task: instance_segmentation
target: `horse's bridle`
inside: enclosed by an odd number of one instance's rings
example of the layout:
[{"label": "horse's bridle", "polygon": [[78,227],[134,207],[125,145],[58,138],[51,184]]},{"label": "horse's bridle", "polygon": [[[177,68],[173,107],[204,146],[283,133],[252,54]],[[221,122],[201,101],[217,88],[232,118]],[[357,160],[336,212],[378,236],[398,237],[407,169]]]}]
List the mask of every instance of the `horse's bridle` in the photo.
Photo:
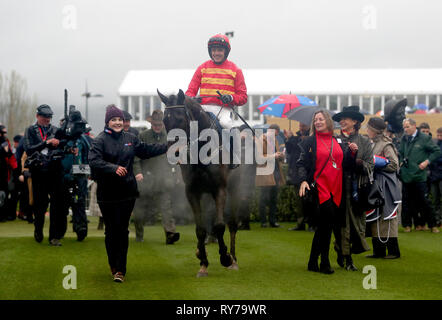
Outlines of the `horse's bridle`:
[{"label": "horse's bridle", "polygon": [[[167,106],[166,105],[165,110],[172,109],[184,108],[185,110],[186,116],[188,120],[193,121],[198,121],[185,105],[176,105],[172,106]],[[211,117],[209,117],[209,120],[211,124],[211,128],[216,128],[216,125]]]},{"label": "horse's bridle", "polygon": [[186,116],[188,120],[193,121],[197,121],[193,115],[193,114],[189,112],[188,108],[184,105],[177,105],[173,106],[167,106],[166,105],[165,110],[172,109],[184,108],[185,110]]}]

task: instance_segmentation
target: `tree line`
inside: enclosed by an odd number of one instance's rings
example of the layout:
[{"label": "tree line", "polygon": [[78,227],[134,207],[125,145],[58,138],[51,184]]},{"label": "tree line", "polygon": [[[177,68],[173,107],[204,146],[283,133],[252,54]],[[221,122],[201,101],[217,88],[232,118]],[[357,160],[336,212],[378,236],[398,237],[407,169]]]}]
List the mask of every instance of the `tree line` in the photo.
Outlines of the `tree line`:
[{"label": "tree line", "polygon": [[35,95],[31,97],[28,92],[26,79],[21,76],[20,74],[13,70],[9,74],[5,74],[0,71],[0,123],[6,127],[8,131],[8,136],[11,138],[18,134],[23,134],[24,130],[28,126],[34,121],[35,113],[35,108],[37,104],[37,99]]}]

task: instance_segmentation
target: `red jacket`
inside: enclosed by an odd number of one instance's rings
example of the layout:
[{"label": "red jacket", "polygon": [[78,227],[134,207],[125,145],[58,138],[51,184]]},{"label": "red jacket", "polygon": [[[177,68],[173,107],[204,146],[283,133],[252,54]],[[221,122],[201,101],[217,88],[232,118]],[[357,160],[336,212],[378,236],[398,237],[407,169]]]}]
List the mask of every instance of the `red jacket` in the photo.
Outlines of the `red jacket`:
[{"label": "red jacket", "polygon": [[218,99],[219,96],[216,91],[219,90],[223,94],[227,94],[232,95],[233,99],[231,105],[238,106],[244,105],[247,101],[247,90],[242,71],[234,63],[227,60],[220,65],[215,64],[212,60],[209,60],[198,67],[185,94],[191,97],[195,97],[199,90],[202,100],[202,104],[212,104],[224,106],[220,99]]}]

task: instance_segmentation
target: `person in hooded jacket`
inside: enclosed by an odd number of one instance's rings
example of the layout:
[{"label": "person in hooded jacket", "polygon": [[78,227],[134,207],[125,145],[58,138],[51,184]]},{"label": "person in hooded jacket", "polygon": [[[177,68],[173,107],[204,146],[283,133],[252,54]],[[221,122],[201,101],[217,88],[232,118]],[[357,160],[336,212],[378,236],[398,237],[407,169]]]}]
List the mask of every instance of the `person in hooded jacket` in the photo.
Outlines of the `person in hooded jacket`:
[{"label": "person in hooded jacket", "polygon": [[146,144],[142,142],[135,136],[123,130],[123,122],[124,118],[123,111],[111,104],[106,110],[104,131],[99,134],[93,141],[89,156],[89,162],[93,179],[97,181],[97,200],[105,223],[105,242],[108,259],[114,282],[123,282],[126,274],[127,255],[129,243],[129,221],[138,193],[137,184],[133,170],[134,156],[145,159],[166,153],[168,145]]}]

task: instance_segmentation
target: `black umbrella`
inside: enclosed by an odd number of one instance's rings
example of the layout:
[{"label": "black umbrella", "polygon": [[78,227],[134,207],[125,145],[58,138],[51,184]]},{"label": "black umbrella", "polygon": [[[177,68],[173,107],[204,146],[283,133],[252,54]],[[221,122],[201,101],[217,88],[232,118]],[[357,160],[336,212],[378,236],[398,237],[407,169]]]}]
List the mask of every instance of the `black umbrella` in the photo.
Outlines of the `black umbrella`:
[{"label": "black umbrella", "polygon": [[301,106],[287,112],[286,115],[288,119],[298,121],[306,125],[311,125],[312,119],[315,112],[319,110],[324,110],[330,114],[330,116],[334,116],[335,112],[319,107],[315,106]]}]

